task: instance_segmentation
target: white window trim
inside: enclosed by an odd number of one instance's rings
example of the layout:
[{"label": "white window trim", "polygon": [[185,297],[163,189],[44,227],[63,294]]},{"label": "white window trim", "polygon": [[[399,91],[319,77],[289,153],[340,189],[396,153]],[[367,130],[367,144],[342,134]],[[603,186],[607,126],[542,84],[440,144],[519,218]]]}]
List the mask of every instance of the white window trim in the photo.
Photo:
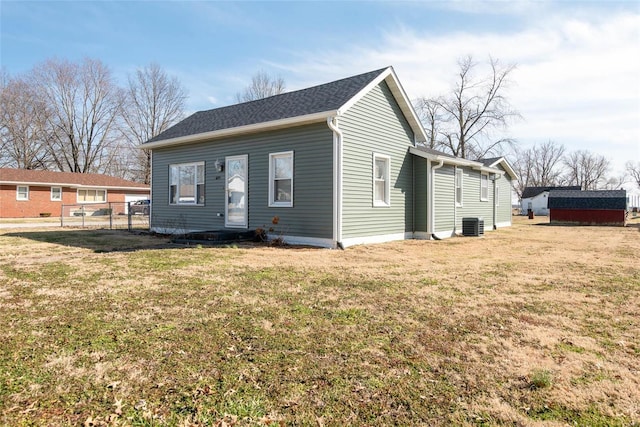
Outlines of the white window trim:
[{"label": "white window trim", "polygon": [[[376,153],[373,153],[372,166],[372,180],[373,202],[373,207],[391,207],[390,198],[390,180],[391,158],[390,156]],[[376,200],[376,193],[375,189],[376,185],[375,166],[377,159],[382,159],[386,161],[387,164],[385,182],[385,201]]]},{"label": "white window trim", "polygon": [[[480,201],[488,201],[489,199],[489,174],[484,172],[481,172],[480,179]],[[483,182],[486,182],[486,194],[483,198]]]},{"label": "white window trim", "polygon": [[[76,192],[76,202],[79,204],[92,204],[107,203],[108,201],[108,194],[106,189],[98,188],[78,188]],[[90,190],[100,191],[104,192],[104,201],[83,201],[79,200],[79,192],[82,191],[92,191]]]},{"label": "white window trim", "polygon": [[[169,205],[174,206],[205,206],[206,200],[206,173],[205,162],[203,161],[201,162],[179,163],[169,165],[168,190],[168,197]],[[178,195],[178,200],[174,203],[171,199],[171,176],[172,178],[171,169],[174,167],[189,167],[191,166],[195,167],[196,169],[194,176],[194,191],[195,195],[194,198],[194,202],[180,202],[179,192]],[[204,199],[204,203],[199,203],[197,199],[198,199],[197,187],[198,184],[197,179],[197,169],[198,165],[203,167],[205,191]],[[179,185],[178,183],[176,191],[179,191]]]},{"label": "white window trim", "polygon": [[[17,185],[16,188],[16,200],[19,201],[28,201],[29,199],[29,186],[25,185]],[[20,190],[21,188],[26,189],[26,195],[25,197],[21,197],[21,192]]]},{"label": "white window trim", "polygon": [[[456,207],[463,207],[464,184],[464,174],[462,168],[456,167],[454,173],[454,198]],[[458,176],[459,174],[460,192],[460,199],[458,202],[458,184],[457,186],[458,180]]]},{"label": "white window trim", "polygon": [[[62,187],[51,186],[53,187],[50,188],[50,200],[53,201],[62,201]],[[54,189],[58,189],[59,191],[59,198],[54,198]]]},{"label": "white window trim", "polygon": [[[294,201],[294,178],[295,164],[294,151],[287,151],[285,152],[269,153],[269,182],[268,207],[293,207]],[[275,188],[274,184],[275,180],[275,169],[273,165],[274,158],[278,157],[291,157],[292,166],[291,171],[291,200],[286,202],[279,201],[275,201]]]}]

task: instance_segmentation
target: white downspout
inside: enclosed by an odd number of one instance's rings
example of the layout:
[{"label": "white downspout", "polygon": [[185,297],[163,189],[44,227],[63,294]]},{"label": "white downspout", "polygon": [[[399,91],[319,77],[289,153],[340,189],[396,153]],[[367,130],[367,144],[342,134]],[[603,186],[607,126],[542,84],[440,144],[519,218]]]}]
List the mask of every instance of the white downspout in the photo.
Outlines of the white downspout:
[{"label": "white downspout", "polygon": [[494,179],[492,180],[493,184],[493,229],[497,231],[497,223],[496,225],[497,217],[497,210],[496,189],[496,185],[497,177],[498,176],[494,175]]},{"label": "white downspout", "polygon": [[153,174],[153,152],[154,151],[150,150],[150,160],[149,169],[150,167],[149,176],[149,201],[150,199],[149,208],[149,231],[152,231],[153,207],[153,178],[152,180]]},{"label": "white downspout", "polygon": [[493,185],[493,230],[497,230],[497,204],[496,195],[497,197],[496,190],[497,184],[498,179],[501,179],[503,175],[502,173],[496,173],[494,174]]},{"label": "white downspout", "polygon": [[430,222],[429,226],[430,230],[429,233],[432,238],[438,239],[435,234],[435,171],[443,166],[444,162],[443,160],[440,160],[438,164],[434,166],[431,166],[430,194],[429,208],[430,212]]},{"label": "white downspout", "polygon": [[335,159],[333,172],[334,186],[334,192],[333,197],[334,201],[333,214],[333,239],[334,243],[337,247],[342,248],[342,174],[343,152],[343,135],[338,126],[338,117],[327,117],[327,125],[333,132],[334,136],[333,140],[334,150],[334,159]]}]

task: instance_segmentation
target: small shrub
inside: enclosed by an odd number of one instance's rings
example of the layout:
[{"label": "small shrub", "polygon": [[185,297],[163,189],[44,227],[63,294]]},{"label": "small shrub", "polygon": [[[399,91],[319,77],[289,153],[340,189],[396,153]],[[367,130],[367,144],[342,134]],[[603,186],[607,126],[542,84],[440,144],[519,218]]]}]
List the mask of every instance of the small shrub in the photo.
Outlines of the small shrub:
[{"label": "small shrub", "polygon": [[50,212],[46,212],[44,213],[40,213],[39,216],[42,217],[50,217],[51,215],[51,213]]},{"label": "small shrub", "polygon": [[270,243],[273,246],[286,246],[286,243],[283,237],[276,237],[271,240]]},{"label": "small shrub", "polygon": [[[284,237],[283,238],[284,232],[282,228],[277,230],[274,226],[278,225],[280,220],[278,216],[274,216],[271,221],[272,225],[267,228],[266,226],[258,227],[255,231],[255,240],[261,242],[268,242],[273,246],[285,246],[286,244]],[[269,233],[276,234],[278,236],[269,239]]]},{"label": "small shrub", "polygon": [[265,242],[269,239],[268,238],[266,230],[262,227],[258,227],[255,231],[255,241],[260,242]]},{"label": "small shrub", "polygon": [[551,387],[552,383],[552,372],[545,370],[536,370],[531,373],[530,378],[529,384],[530,388],[535,389],[540,389],[547,388]]}]

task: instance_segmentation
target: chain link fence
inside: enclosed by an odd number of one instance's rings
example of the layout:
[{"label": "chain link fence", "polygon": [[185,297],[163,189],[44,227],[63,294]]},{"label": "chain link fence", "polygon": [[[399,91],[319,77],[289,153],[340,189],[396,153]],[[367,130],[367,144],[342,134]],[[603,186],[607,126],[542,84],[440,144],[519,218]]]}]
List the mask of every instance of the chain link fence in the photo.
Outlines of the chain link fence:
[{"label": "chain link fence", "polygon": [[132,209],[133,202],[109,202],[107,203],[75,204],[62,205],[60,217],[61,227],[101,228],[136,230],[149,229],[149,218],[150,206],[146,205],[145,209]]}]

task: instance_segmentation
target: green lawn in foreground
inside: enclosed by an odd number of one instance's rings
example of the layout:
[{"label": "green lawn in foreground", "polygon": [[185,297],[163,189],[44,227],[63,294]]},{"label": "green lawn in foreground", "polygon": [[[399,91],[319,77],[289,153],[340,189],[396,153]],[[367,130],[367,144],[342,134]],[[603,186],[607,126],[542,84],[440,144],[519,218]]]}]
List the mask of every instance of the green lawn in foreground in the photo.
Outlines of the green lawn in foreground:
[{"label": "green lawn in foreground", "polygon": [[[638,229],[606,228],[608,251],[578,229],[543,227],[541,232],[525,222],[476,240],[459,238],[440,242],[401,242],[336,251],[258,246],[220,247],[179,247],[157,238],[110,231],[25,231],[0,233],[0,425],[358,425],[511,425],[518,424],[623,426],[638,423],[637,390],[640,359],[638,304],[640,289]],[[531,274],[531,266],[557,249],[566,258],[548,258],[548,274]],[[582,245],[572,257],[571,245]],[[577,240],[567,246],[567,235]]]}]

